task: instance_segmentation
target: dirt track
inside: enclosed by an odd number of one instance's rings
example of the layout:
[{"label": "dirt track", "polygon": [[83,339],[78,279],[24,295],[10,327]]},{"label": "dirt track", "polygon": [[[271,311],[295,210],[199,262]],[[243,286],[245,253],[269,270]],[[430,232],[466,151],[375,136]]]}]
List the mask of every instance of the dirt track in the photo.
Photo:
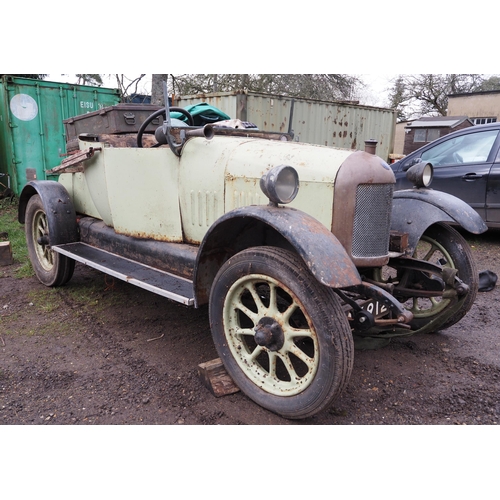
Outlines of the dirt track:
[{"label": "dirt track", "polygon": [[[303,421],[287,421],[257,406],[241,393],[216,398],[199,382],[197,365],[217,357],[210,335],[207,310],[187,308],[77,264],[74,276],[67,285],[58,289],[47,289],[34,278],[14,279],[14,265],[0,269],[0,424],[372,424],[498,424],[500,417],[500,381],[499,286],[490,292],[480,294],[470,313],[460,322],[444,332],[393,340],[389,346],[375,351],[356,351],[354,371],[347,392],[327,411]],[[500,276],[499,231],[471,239],[479,270],[490,269]]]}]

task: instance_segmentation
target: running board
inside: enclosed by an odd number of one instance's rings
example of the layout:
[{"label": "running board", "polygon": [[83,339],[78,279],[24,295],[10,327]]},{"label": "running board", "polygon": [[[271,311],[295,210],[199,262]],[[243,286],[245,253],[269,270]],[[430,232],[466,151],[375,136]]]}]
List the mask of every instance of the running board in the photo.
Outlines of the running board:
[{"label": "running board", "polygon": [[189,280],[167,273],[117,255],[80,242],[51,246],[52,250],[112,276],[162,296],[189,306],[194,305],[193,283]]}]

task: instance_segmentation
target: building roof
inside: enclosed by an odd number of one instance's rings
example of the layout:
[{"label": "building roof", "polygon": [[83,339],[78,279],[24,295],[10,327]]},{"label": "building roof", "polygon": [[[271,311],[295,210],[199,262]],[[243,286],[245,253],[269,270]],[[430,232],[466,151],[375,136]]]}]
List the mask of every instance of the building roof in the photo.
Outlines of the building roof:
[{"label": "building roof", "polygon": [[436,116],[434,117],[423,117],[417,120],[412,121],[407,124],[405,128],[418,128],[443,127],[454,128],[461,124],[465,121],[469,121],[472,126],[472,123],[467,116]]},{"label": "building roof", "polygon": [[448,94],[447,95],[448,98],[461,97],[468,96],[466,97],[478,95],[499,94],[500,90],[489,90],[487,91],[480,91],[464,93]]}]

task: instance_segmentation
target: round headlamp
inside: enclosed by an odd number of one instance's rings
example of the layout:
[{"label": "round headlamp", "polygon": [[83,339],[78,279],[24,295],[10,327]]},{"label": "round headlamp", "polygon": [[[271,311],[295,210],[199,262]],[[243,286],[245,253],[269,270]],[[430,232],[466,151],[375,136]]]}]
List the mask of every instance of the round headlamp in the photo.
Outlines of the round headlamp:
[{"label": "round headlamp", "polygon": [[265,174],[264,174],[260,180],[260,186],[262,191],[269,199],[272,204],[288,204],[294,200],[299,190],[299,180],[297,171],[293,167],[282,165],[274,167]]},{"label": "round headlamp", "polygon": [[416,188],[429,187],[432,181],[433,177],[433,167],[431,163],[420,162],[408,169],[406,175],[408,180],[413,183]]}]

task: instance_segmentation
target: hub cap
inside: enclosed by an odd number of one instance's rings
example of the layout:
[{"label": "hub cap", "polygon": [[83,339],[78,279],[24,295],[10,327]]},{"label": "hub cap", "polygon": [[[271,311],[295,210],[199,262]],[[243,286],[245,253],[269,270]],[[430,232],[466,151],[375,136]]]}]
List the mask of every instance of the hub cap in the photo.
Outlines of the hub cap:
[{"label": "hub cap", "polygon": [[53,259],[53,252],[48,244],[49,238],[48,224],[46,214],[42,211],[37,211],[33,219],[32,232],[33,243],[39,263],[46,271],[50,271],[53,267],[54,264]]},{"label": "hub cap", "polygon": [[297,394],[306,389],[313,379],[318,367],[319,359],[317,335],[305,310],[292,291],[278,281],[268,276],[253,274],[241,278],[232,285],[226,296],[224,306],[224,319],[225,333],[229,347],[239,367],[252,382],[267,392],[279,396],[289,396]]}]

